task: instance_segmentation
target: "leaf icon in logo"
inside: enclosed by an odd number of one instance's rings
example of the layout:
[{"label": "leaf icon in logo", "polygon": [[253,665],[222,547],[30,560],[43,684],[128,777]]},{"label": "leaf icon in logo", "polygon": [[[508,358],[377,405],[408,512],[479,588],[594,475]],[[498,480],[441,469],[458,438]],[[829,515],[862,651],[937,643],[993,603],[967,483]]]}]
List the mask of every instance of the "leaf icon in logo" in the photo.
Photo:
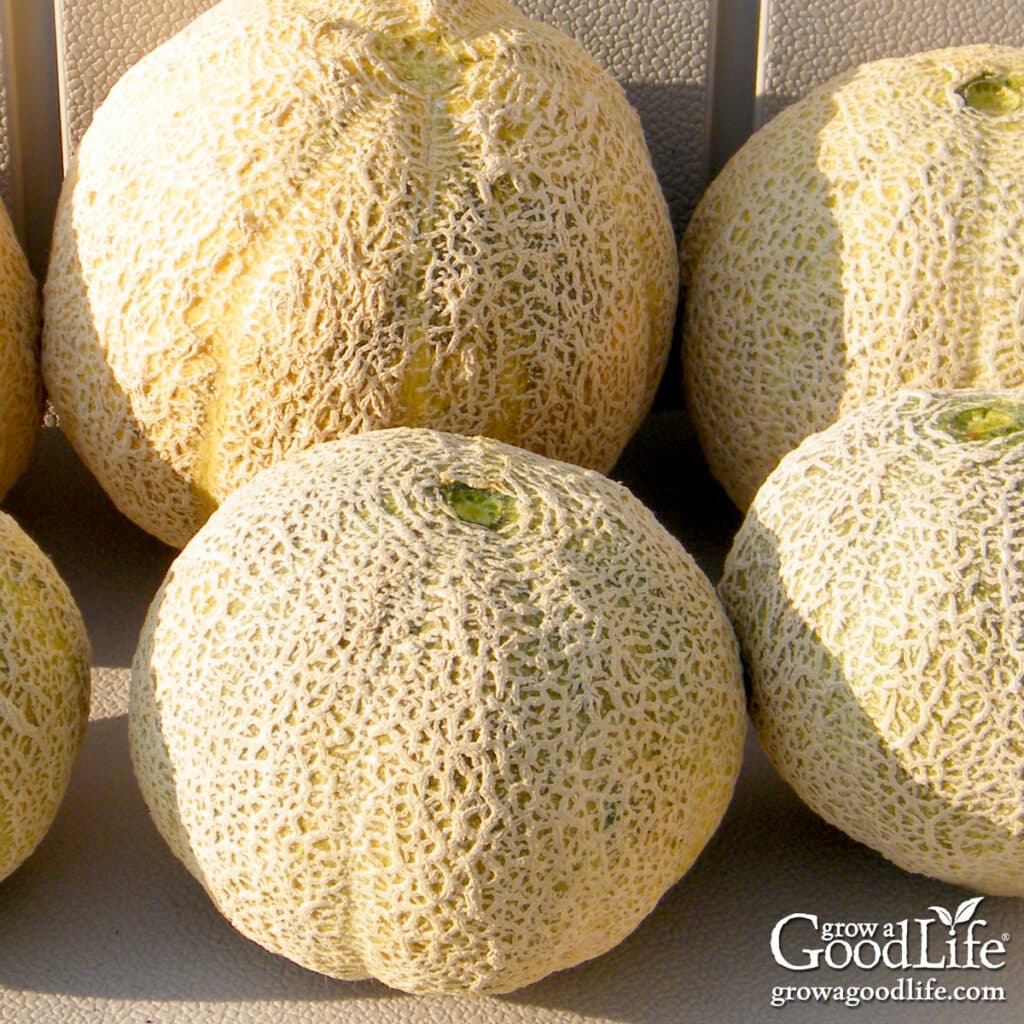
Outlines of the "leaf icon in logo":
[{"label": "leaf icon in logo", "polygon": [[966,922],[971,919],[984,898],[982,896],[963,901],[958,907],[953,922],[954,925]]},{"label": "leaf icon in logo", "polygon": [[930,906],[929,909],[935,912],[939,920],[949,928],[949,933],[953,936],[956,925],[969,921],[985,897],[981,896],[963,901],[956,909],[955,914],[951,914],[947,909],[937,906]]}]

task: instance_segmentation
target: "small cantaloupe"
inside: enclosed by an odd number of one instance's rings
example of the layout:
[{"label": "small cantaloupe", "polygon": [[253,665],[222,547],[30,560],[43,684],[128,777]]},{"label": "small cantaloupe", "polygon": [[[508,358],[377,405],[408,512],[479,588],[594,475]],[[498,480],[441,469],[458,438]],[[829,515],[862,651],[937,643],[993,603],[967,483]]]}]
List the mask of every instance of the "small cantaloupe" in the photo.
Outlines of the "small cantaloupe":
[{"label": "small cantaloupe", "polygon": [[742,509],[783,454],[863,401],[902,388],[1006,388],[1024,383],[1024,50],[980,44],[876,61],[840,75],[791,105],[750,138],[721,172],[700,203],[681,244],[682,275],[686,293],[682,354],[686,400],[710,469]]},{"label": "small cantaloupe", "polygon": [[43,394],[39,363],[39,336],[40,332],[38,287],[4,206],[0,202],[0,500],[4,497],[28,465],[34,449],[43,414]]},{"label": "small cantaloupe", "polygon": [[157,828],[228,919],[252,940],[311,969],[348,980],[370,976],[412,992],[504,992],[604,952],[632,931],[698,856],[726,809],[739,770],[746,721],[740,666],[734,637],[712,586],[677,540],[625,488],[597,474],[488,439],[398,428],[355,435],[291,456],[233,492],[175,561],[150,610],[134,661],[128,725],[135,773]]},{"label": "small cantaloupe", "polygon": [[1024,896],[1024,392],[906,392],[865,403],[785,456],[755,497],[727,560],[719,591],[739,637],[752,688],[751,712],[768,757],[808,805],[826,820],[904,868],[985,893]]},{"label": "small cantaloupe", "polygon": [[166,542],[181,546],[232,488],[287,453],[351,432],[405,424],[494,437],[607,472],[649,408],[667,358],[677,297],[678,269],[674,234],[637,115],[617,82],[570,38],[494,0],[224,0],[133,67],[111,90],[85,135],[62,191],[45,294],[43,375],[70,442],[123,512]]},{"label": "small cantaloupe", "polygon": [[22,864],[48,832],[66,790],[87,728],[90,697],[90,651],[84,625],[76,603],[51,562],[11,517],[0,512],[0,878],[4,878]]}]

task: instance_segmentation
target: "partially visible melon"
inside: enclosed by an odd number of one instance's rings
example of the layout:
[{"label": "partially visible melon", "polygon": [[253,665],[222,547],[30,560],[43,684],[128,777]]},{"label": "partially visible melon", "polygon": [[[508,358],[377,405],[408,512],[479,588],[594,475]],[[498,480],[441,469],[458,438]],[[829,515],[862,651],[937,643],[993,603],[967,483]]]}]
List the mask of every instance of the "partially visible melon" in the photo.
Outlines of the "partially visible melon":
[{"label": "partially visible melon", "polygon": [[4,206],[0,202],[0,500],[27,467],[33,453],[43,411],[43,395],[39,364],[39,304],[38,287]]},{"label": "partially visible melon", "polygon": [[747,719],[736,642],[712,586],[685,550],[625,488],[597,474],[487,439],[400,428],[352,436],[293,455],[234,491],[176,559],[148,614],[133,665],[129,730],[135,775],[159,831],[227,918],[250,939],[309,968],[344,979],[373,977],[410,992],[504,992],[603,953],[629,934],[698,857],[728,805],[740,766]]},{"label": "partially visible melon", "polygon": [[0,878],[6,877],[23,863],[49,831],[65,793],[85,735],[90,701],[90,651],[85,627],[75,601],[50,560],[10,516],[0,513]]},{"label": "partially visible melon", "polygon": [[786,451],[866,400],[905,387],[1017,387],[1024,381],[1024,50],[992,45],[976,45],[881,60],[841,74],[784,110],[748,140],[717,177],[696,210],[680,247],[686,302],[683,342],[684,394],[711,470],[740,508],[746,509],[757,488]]},{"label": "partially visible melon", "polygon": [[1024,392],[906,392],[870,401],[787,454],[758,491],[727,559],[719,590],[739,637],[752,688],[751,713],[764,750],[795,791],[823,818],[904,868],[984,893],[1024,896]]},{"label": "partially visible melon", "polygon": [[484,434],[586,466],[608,471],[650,406],[667,358],[677,297],[678,267],[673,229],[638,119],[618,83],[572,40],[498,0],[224,0],[131,69],[110,92],[85,135],[62,191],[45,294],[43,374],[70,441],[121,510],[171,545],[182,545],[232,488],[287,454],[347,433],[405,424]]}]

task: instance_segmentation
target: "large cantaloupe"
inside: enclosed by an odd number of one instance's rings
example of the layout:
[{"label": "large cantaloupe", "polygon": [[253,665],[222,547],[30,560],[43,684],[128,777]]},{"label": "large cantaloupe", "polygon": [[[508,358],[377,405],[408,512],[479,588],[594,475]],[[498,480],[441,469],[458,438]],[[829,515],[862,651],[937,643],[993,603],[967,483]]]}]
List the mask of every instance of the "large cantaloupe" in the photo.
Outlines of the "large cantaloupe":
[{"label": "large cantaloupe", "polygon": [[49,831],[65,792],[87,728],[90,697],[90,651],[85,627],[75,601],[50,560],[11,517],[0,512],[0,878],[4,878],[20,866]]},{"label": "large cantaloupe", "polygon": [[43,413],[43,394],[39,363],[39,302],[38,287],[5,207],[0,202],[0,500],[4,497],[28,465],[33,452]]},{"label": "large cantaloupe", "polygon": [[786,455],[757,493],[727,559],[720,592],[740,640],[752,687],[751,713],[769,758],[807,804],[826,820],[906,869],[985,893],[1024,896],[1024,392],[906,392],[870,401]]},{"label": "large cantaloupe", "polygon": [[699,205],[680,246],[686,300],[683,340],[684,392],[711,470],[742,509],[784,452],[866,400],[905,387],[1017,387],[1024,380],[1024,50],[978,44],[876,61],[837,76],[783,111],[748,140],[718,176]]},{"label": "large cantaloupe", "polygon": [[86,133],[62,191],[45,294],[44,372],[51,399],[76,450],[124,512],[166,542],[182,545],[228,492],[266,464],[319,441],[376,427],[418,425],[494,436],[551,456],[607,471],[650,405],[667,357],[677,295],[678,268],[673,232],[639,122],[619,85],[575,41],[496,0],[224,0],[131,69],[111,90]]},{"label": "large cantaloupe", "polygon": [[631,932],[697,857],[726,809],[739,770],[746,720],[736,640],[710,583],[684,549],[625,488],[597,474],[491,440],[399,427],[349,437],[293,455],[234,491],[176,559],[150,610],[133,664],[129,728],[134,769],[154,821],[170,846],[241,933],[305,966],[343,979],[373,977],[410,992],[505,992],[604,952]]}]

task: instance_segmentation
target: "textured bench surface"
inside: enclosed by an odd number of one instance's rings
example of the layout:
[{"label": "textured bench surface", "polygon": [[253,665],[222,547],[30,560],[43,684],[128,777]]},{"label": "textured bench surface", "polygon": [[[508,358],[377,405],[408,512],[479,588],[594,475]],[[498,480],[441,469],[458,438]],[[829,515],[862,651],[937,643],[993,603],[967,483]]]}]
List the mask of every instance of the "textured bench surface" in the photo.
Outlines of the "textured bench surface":
[{"label": "textured bench surface", "polygon": [[854,3],[831,0],[764,0],[758,70],[756,124],[762,123],[810,88],[840,71],[872,59],[954,45],[964,42],[989,42],[1024,46],[1024,7],[1019,0],[989,0],[975,5],[925,0],[858,0]]}]

